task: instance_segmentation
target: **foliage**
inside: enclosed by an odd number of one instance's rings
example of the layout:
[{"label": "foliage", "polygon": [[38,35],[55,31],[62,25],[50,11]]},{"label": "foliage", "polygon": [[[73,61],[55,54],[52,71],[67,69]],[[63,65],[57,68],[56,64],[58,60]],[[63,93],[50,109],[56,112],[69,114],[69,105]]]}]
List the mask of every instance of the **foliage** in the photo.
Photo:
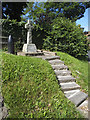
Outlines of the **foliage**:
[{"label": "foliage", "polygon": [[[90,74],[88,74],[88,95],[90,98]],[[88,73],[90,70],[90,61],[88,64]]]},{"label": "foliage", "polygon": [[76,26],[76,23],[72,22],[68,19],[60,17],[59,17],[55,19],[51,25],[52,27],[50,31],[50,33],[49,31],[46,39],[44,39],[44,45],[43,45],[45,49],[48,49],[52,51],[55,50],[64,52],[68,53],[73,56],[76,57],[85,56],[87,53],[87,40],[84,34],[82,28],[81,30],[80,26]]},{"label": "foliage", "polygon": [[36,25],[42,29],[50,31],[49,30],[50,25],[52,22],[52,20],[57,18],[58,17],[63,17],[68,18],[73,21],[77,21],[75,20],[79,19],[84,16],[84,14],[85,10],[90,6],[86,5],[89,3],[75,2],[30,2],[26,4],[28,5],[27,6],[25,10],[24,8],[24,12],[23,12],[25,16],[23,17],[25,21],[25,17],[26,19],[29,18],[36,24]]},{"label": "foliage", "polygon": [[3,53],[2,56],[2,81],[3,79],[2,87],[2,91],[4,98],[5,102],[8,106],[10,108],[9,113],[10,113],[9,118],[81,118],[81,116],[76,110],[75,106],[67,99],[66,99],[64,95],[59,87],[58,82],[56,79],[55,73],[48,62],[38,58],[29,57],[19,56],[12,55]]},{"label": "foliage", "polygon": [[[0,21],[2,25],[2,35],[5,36],[9,36],[11,34],[16,42],[17,41],[19,40],[17,39],[22,39],[22,38],[25,39],[24,35],[25,34],[24,30],[25,32],[25,26],[24,28],[25,22],[17,22],[16,20],[4,19],[0,19]],[[22,30],[23,30],[23,31],[22,32]],[[24,38],[23,38],[23,37],[24,37]]]},{"label": "foliage", "polygon": [[21,21],[21,14],[23,14],[23,10],[25,6],[26,8],[26,2],[2,2],[2,17],[3,19],[7,19],[8,16],[10,20],[14,20],[12,19],[16,20],[15,19],[19,22]]},{"label": "foliage", "polygon": [[43,39],[45,39],[47,34],[48,33],[44,32],[45,31],[38,28],[38,31],[35,26],[33,30],[32,29],[32,34],[33,38],[32,36],[32,42],[36,45],[38,49],[42,49],[43,43],[44,42]]},{"label": "foliage", "polygon": [[[89,7],[88,4],[89,3],[75,2],[45,2],[47,3],[43,2],[29,2],[28,4],[27,2],[27,7],[25,8],[23,14],[24,12],[24,16],[22,16],[22,20],[24,20],[24,21],[29,18],[33,22],[33,26],[35,26],[35,28],[33,32],[33,43],[34,41],[36,45],[37,43],[37,47],[41,49],[44,41],[44,38],[45,40],[48,33],[52,28],[52,27],[51,23],[52,25],[53,20],[57,19],[57,17],[65,17],[66,19],[68,18],[72,20],[72,21],[76,21],[76,20],[81,18],[82,17],[83,17],[85,10]],[[43,34],[38,34],[41,32]],[[39,44],[40,43],[42,44]]]},{"label": "foliage", "polygon": [[25,27],[24,28],[25,22],[21,21],[23,22],[18,22],[15,20],[4,19],[0,19],[0,20],[2,27],[2,36],[9,37],[7,36],[12,35],[12,37],[15,43],[15,51],[20,50],[22,47],[22,42],[26,41],[26,32],[27,34]]},{"label": "foliage", "polygon": [[20,42],[22,41],[17,41],[16,43],[15,41],[14,50],[15,54],[16,53],[20,51],[22,51],[23,45],[25,43]]},{"label": "foliage", "polygon": [[89,78],[88,75],[88,61],[86,60],[78,60],[78,59],[73,57],[66,53],[61,52],[57,52],[57,55],[60,56],[60,60],[64,61],[65,65],[67,65],[72,74],[72,76],[76,78],[77,85],[78,83],[81,87],[81,90],[87,93],[88,91],[88,81],[89,83],[88,78]]},{"label": "foliage", "polygon": [[[27,23],[23,21],[19,22],[15,21],[17,20],[2,19],[0,21],[1,21],[2,27],[2,35],[8,37],[10,35],[12,35],[13,38],[15,43],[15,52],[20,51],[22,50],[23,44],[27,42],[26,40],[27,36],[26,38],[27,32],[27,30],[25,28],[25,23]],[[45,34],[46,34],[43,30],[35,28],[37,27],[35,25],[33,29],[32,28],[32,33],[33,37],[32,37],[34,45],[35,43],[38,49],[41,49],[42,48],[43,42],[43,38],[45,38]],[[4,47],[4,50],[6,50],[8,49]],[[2,41],[5,41],[5,39],[2,39]],[[6,40],[7,42],[7,39]]]},{"label": "foliage", "polygon": [[54,14],[55,18],[59,16],[61,17],[62,16],[66,18],[68,18],[73,21],[77,21],[75,20],[82,18],[84,15],[85,9],[89,6],[86,7],[87,4],[85,4],[82,2],[49,2],[51,3],[47,2],[45,3],[45,7],[48,13],[49,11],[49,14]]}]

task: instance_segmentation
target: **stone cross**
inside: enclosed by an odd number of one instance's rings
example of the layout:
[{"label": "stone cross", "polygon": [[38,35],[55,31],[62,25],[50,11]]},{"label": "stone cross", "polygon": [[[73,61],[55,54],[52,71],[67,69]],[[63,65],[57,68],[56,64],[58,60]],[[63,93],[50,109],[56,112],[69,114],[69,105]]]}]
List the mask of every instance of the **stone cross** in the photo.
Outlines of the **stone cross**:
[{"label": "stone cross", "polygon": [[32,29],[33,27],[31,25],[31,21],[29,19],[25,25],[25,28],[28,29],[27,36],[27,44],[32,44]]}]

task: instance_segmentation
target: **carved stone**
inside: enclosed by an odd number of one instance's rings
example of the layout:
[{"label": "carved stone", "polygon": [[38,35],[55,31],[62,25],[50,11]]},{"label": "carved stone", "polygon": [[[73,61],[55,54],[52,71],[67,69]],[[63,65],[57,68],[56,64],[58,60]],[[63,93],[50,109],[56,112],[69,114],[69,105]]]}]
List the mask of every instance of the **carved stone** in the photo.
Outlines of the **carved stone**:
[{"label": "carved stone", "polygon": [[35,52],[33,53],[37,52],[37,48],[36,48],[35,44],[24,44],[23,48],[23,52],[27,53],[32,52],[30,53]]},{"label": "carved stone", "polygon": [[33,53],[37,52],[37,49],[35,44],[32,44],[32,28],[33,28],[31,24],[31,21],[29,19],[25,25],[25,27],[28,31],[27,32],[27,44],[24,44],[23,48],[23,52],[28,53]]}]

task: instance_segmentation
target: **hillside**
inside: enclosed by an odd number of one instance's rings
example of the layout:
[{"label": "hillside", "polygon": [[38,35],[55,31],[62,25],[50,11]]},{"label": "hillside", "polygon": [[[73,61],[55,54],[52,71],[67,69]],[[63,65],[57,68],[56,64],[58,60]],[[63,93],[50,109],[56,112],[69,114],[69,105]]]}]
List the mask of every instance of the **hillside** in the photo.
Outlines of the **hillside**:
[{"label": "hillside", "polygon": [[4,98],[5,102],[9,109],[9,118],[81,118],[81,115],[77,111],[75,106],[65,97],[58,84],[58,82],[56,78],[56,76],[53,70],[48,62],[38,58],[29,57],[21,56],[17,56],[4,53],[2,53],[2,76],[3,82],[2,87],[2,91]]}]

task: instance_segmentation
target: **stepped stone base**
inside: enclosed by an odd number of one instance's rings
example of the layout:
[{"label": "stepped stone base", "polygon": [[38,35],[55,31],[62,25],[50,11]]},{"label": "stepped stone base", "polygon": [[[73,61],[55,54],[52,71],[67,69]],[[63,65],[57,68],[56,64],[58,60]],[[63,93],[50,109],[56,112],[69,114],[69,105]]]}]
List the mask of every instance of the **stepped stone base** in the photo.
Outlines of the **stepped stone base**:
[{"label": "stepped stone base", "polygon": [[35,44],[24,44],[23,48],[23,52],[28,53],[33,53],[37,52],[37,49]]},{"label": "stepped stone base", "polygon": [[17,55],[26,56],[35,56],[44,55],[43,52],[34,52],[36,53],[32,52],[31,53],[27,52],[29,53],[22,52],[18,52]]}]

